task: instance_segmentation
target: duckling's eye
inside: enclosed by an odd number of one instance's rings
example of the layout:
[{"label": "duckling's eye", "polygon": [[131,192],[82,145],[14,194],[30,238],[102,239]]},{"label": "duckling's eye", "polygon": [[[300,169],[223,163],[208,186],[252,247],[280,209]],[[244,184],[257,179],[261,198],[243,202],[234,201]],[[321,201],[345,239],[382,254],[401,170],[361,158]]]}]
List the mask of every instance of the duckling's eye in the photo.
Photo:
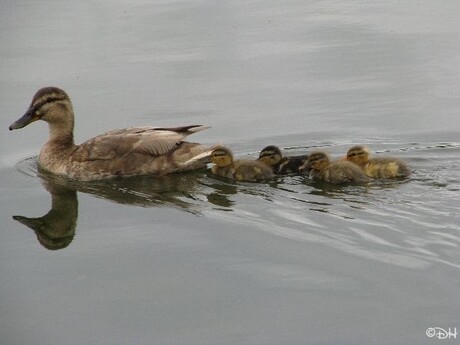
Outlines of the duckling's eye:
[{"label": "duckling's eye", "polygon": [[354,157],[358,154],[354,153],[350,153],[349,155],[348,153],[348,157]]}]

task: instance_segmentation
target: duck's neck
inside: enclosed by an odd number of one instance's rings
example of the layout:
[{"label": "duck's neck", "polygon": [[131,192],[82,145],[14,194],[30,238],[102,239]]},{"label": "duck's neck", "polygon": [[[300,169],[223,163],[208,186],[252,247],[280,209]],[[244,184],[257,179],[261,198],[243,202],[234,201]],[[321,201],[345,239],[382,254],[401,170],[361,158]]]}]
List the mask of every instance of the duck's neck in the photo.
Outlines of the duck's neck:
[{"label": "duck's neck", "polygon": [[54,173],[64,173],[69,159],[77,146],[74,144],[73,131],[74,126],[73,113],[71,110],[67,109],[68,115],[65,119],[65,121],[48,121],[49,129],[49,138],[47,142],[40,151],[39,162],[41,168]]},{"label": "duck's neck", "polygon": [[[74,148],[74,139],[73,135],[74,125],[74,116],[72,108],[70,108],[65,110],[66,114],[65,118],[64,116],[57,121],[48,121],[49,129],[49,133],[48,144],[52,143],[54,146],[58,146],[62,149],[67,148]],[[65,119],[65,121],[61,120]]]}]

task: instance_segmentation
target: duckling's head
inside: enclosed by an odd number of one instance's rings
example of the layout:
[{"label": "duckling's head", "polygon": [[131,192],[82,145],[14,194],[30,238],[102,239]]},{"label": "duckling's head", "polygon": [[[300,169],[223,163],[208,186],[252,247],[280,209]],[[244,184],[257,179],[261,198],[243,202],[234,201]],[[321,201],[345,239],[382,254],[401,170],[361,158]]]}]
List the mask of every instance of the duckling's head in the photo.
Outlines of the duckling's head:
[{"label": "duckling's head", "polygon": [[220,147],[216,149],[211,153],[211,161],[216,165],[219,167],[223,167],[230,166],[233,162],[233,155],[230,149],[229,149],[225,147]]},{"label": "duckling's head", "polygon": [[259,159],[260,161],[268,166],[274,166],[280,162],[282,158],[282,154],[279,148],[276,146],[271,145],[266,147],[262,149],[259,155]]},{"label": "duckling's head", "polygon": [[356,145],[358,146],[354,146],[348,150],[346,158],[349,161],[361,166],[362,165],[366,164],[369,160],[370,151],[368,147],[360,145]]},{"label": "duckling's head", "polygon": [[330,164],[330,158],[328,154],[326,152],[322,151],[314,151],[308,156],[307,167],[308,169],[320,171],[325,168]]},{"label": "duckling's head", "polygon": [[28,109],[23,116],[12,124],[9,128],[11,130],[23,128],[29,124],[38,120],[43,120],[47,122],[51,125],[57,125],[64,124],[69,128],[73,130],[73,115],[72,107],[69,96],[63,90],[56,87],[45,87],[36,92]]}]

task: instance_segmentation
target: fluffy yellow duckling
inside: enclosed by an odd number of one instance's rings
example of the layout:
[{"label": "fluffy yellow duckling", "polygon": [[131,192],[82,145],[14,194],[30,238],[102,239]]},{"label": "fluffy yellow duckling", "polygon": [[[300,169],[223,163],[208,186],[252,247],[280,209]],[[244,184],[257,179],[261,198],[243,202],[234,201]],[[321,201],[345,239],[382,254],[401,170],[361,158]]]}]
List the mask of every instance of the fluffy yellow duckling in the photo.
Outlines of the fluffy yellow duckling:
[{"label": "fluffy yellow duckling", "polygon": [[270,145],[261,150],[259,156],[259,160],[271,168],[275,174],[284,174],[299,173],[299,167],[305,163],[308,159],[308,155],[304,155],[284,157],[283,156],[280,149],[276,146]]},{"label": "fluffy yellow duckling", "polygon": [[350,162],[342,160],[331,162],[329,155],[323,151],[314,151],[309,156],[308,161],[299,169],[311,169],[310,176],[311,178],[335,184],[352,183],[363,183],[368,181],[367,177],[361,169],[356,165]]},{"label": "fluffy yellow duckling", "polygon": [[221,147],[214,150],[211,155],[211,160],[215,165],[211,168],[211,172],[216,175],[240,181],[253,182],[268,180],[274,176],[272,170],[267,166],[259,161],[249,160],[234,160],[232,152],[227,147]]},{"label": "fluffy yellow duckling", "polygon": [[[189,143],[182,140],[187,136],[208,128],[203,126],[197,125],[172,128],[157,128],[149,127],[129,128],[114,130],[95,137],[79,145],[74,144],[74,113],[70,99],[66,92],[56,87],[46,87],[39,90],[34,96],[26,113],[9,127],[10,130],[20,129],[37,120],[42,120],[48,123],[49,129],[49,138],[39,154],[38,162],[41,169],[56,174],[64,175],[73,179],[85,181],[121,176],[144,175],[161,175],[205,167],[214,148],[195,143]],[[193,159],[198,156],[202,159]]]},{"label": "fluffy yellow duckling", "polygon": [[370,158],[370,152],[369,147],[358,145],[349,149],[347,153],[346,159],[362,168],[366,175],[373,178],[397,178],[409,176],[411,172],[405,162],[399,159],[386,157]]}]

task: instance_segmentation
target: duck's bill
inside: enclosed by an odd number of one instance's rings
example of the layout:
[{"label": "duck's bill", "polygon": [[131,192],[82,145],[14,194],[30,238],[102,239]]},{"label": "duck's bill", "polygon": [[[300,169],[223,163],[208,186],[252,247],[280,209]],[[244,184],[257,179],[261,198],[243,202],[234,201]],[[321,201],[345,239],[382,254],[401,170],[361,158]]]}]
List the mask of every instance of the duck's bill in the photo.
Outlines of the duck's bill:
[{"label": "duck's bill", "polygon": [[34,230],[39,230],[40,225],[38,221],[37,222],[37,218],[30,218],[22,216],[16,215],[12,217],[14,220],[18,221],[22,224],[25,225]]},{"label": "duck's bill", "polygon": [[38,118],[35,114],[34,110],[31,106],[27,111],[22,117],[10,125],[9,130],[13,130],[22,128],[35,121],[39,119]]}]

